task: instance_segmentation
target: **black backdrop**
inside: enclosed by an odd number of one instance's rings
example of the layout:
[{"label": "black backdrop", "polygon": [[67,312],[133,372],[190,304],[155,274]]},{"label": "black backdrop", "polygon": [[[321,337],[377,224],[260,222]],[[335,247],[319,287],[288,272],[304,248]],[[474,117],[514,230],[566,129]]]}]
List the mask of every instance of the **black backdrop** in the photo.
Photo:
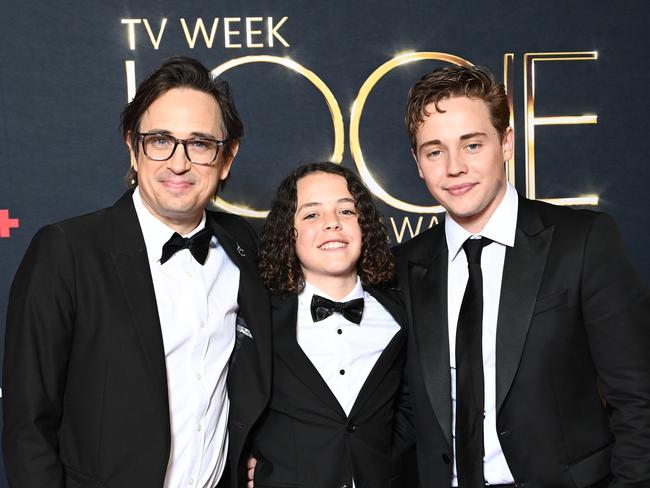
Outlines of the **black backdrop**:
[{"label": "black backdrop", "polygon": [[[223,199],[242,208],[264,210],[279,179],[300,161],[336,159],[360,172],[369,184],[377,183],[389,196],[380,202],[393,240],[398,242],[436,222],[431,200],[417,175],[402,122],[405,95],[411,83],[449,55],[489,67],[502,81],[505,75],[513,102],[516,152],[510,175],[519,191],[531,196],[530,179],[534,173],[536,198],[573,198],[591,194],[590,206],[613,214],[620,226],[631,257],[647,284],[650,280],[650,260],[644,250],[650,246],[650,196],[645,187],[650,183],[647,91],[650,84],[650,52],[647,47],[650,6],[645,0],[606,1],[424,0],[357,2],[302,2],[287,0],[210,1],[99,1],[43,0],[32,3],[3,0],[0,12],[0,337],[4,332],[7,297],[11,280],[31,237],[43,224],[109,205],[122,193],[129,160],[117,130],[119,114],[129,96],[128,80],[138,81],[165,57],[182,54],[196,57],[230,81],[247,130]],[[386,73],[374,82],[368,78],[383,65]],[[593,115],[587,119],[544,119],[549,117]],[[194,31],[198,18],[204,22],[205,34]],[[416,53],[407,64],[397,54]],[[224,63],[238,59],[242,64],[228,68]],[[0,467],[0,487],[6,482]]]}]

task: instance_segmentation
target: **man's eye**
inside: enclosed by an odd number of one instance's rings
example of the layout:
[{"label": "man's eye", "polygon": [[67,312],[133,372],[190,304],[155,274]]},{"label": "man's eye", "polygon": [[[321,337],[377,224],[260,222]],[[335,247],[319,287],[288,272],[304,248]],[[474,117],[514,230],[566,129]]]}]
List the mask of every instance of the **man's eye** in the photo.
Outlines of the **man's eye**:
[{"label": "man's eye", "polygon": [[186,142],[190,146],[190,148],[196,151],[206,151],[214,147],[214,143],[211,141],[199,139],[193,139]]},{"label": "man's eye", "polygon": [[169,139],[161,136],[159,137],[153,137],[149,140],[149,144],[157,148],[164,148],[169,146],[173,144]]},{"label": "man's eye", "polygon": [[439,157],[442,153],[442,151],[440,150],[432,150],[434,151],[430,151],[427,155],[427,157],[431,158],[435,158]]},{"label": "man's eye", "polygon": [[477,143],[472,143],[467,145],[467,149],[473,152],[473,151],[477,151],[481,146],[481,144]]}]

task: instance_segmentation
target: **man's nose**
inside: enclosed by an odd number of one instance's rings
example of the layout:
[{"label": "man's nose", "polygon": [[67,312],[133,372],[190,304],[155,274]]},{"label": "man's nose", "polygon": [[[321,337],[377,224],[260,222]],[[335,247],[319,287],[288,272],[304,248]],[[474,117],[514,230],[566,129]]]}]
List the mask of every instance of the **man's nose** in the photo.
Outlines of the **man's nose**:
[{"label": "man's nose", "polygon": [[192,163],[187,157],[184,144],[178,143],[170,159],[167,160],[167,167],[172,171],[177,174],[181,174],[188,171],[191,167]]},{"label": "man's nose", "polygon": [[455,152],[450,152],[448,156],[447,163],[447,174],[453,176],[459,175],[467,172],[467,166],[461,153]]}]

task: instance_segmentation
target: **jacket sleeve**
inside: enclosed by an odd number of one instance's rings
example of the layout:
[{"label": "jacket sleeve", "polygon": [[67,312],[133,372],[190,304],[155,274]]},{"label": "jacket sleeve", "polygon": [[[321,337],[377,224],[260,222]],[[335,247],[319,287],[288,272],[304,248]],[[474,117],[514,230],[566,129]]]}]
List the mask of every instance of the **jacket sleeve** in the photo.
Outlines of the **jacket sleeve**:
[{"label": "jacket sleeve", "polygon": [[586,241],[581,298],[586,329],[592,355],[597,371],[603,396],[610,414],[611,427],[615,440],[612,452],[612,487],[650,486],[650,294],[627,259],[623,244],[613,220],[606,215],[600,214],[595,218]]},{"label": "jacket sleeve", "polygon": [[70,355],[74,313],[74,262],[71,249],[62,230],[56,226],[47,226],[36,234],[19,267],[10,291],[6,329],[3,374],[4,427],[2,439],[6,472],[12,488],[43,486],[64,487],[64,470],[59,456],[58,433],[61,422],[68,361]]}]

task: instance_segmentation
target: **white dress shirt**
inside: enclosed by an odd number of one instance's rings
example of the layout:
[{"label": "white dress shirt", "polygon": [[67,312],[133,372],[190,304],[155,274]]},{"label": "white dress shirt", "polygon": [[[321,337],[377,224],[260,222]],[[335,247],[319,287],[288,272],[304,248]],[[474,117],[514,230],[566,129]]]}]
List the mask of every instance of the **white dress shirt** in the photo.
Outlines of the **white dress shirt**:
[{"label": "white dress shirt", "polygon": [[[308,283],[298,298],[297,335],[298,344],[321,375],[348,416],[362,387],[379,357],[392,338],[400,329],[394,318],[372,295],[364,291],[358,277],[357,282],[353,290],[341,300],[335,300]],[[315,293],[331,300],[344,302],[358,298],[364,298],[364,307],[362,319],[359,325],[349,321],[336,312],[322,321],[313,323],[310,308],[312,297]]]},{"label": "white dress shirt", "polygon": [[[484,469],[485,480],[489,484],[502,484],[513,483],[514,479],[501,449],[496,427],[496,334],[501,285],[506,249],[514,246],[518,205],[517,191],[509,183],[503,199],[479,235],[495,241],[482,249],[481,266],[483,282],[483,302],[482,339],[485,401],[484,440],[485,446]],[[461,305],[468,279],[467,259],[462,246],[466,239],[473,235],[447,215],[445,222],[445,233],[449,253],[448,264],[448,320],[452,393],[452,432],[455,432],[456,408],[456,370],[455,349],[457,324]],[[456,463],[454,462],[452,486],[458,486]]]},{"label": "white dress shirt", "polygon": [[[165,488],[189,487],[213,488],[219,480],[225,467],[228,441],[227,428],[229,401],[226,386],[229,359],[235,343],[235,322],[238,309],[237,298],[239,278],[239,271],[213,236],[208,255],[204,265],[199,264],[187,249],[180,250],[164,263],[160,263],[162,248],[174,231],[149,212],[143,203],[137,187],[132,196],[144,238],[153,281],[165,352],[171,433],[171,450],[164,484]],[[206,216],[204,212],[201,222],[186,238],[205,228]]]}]

